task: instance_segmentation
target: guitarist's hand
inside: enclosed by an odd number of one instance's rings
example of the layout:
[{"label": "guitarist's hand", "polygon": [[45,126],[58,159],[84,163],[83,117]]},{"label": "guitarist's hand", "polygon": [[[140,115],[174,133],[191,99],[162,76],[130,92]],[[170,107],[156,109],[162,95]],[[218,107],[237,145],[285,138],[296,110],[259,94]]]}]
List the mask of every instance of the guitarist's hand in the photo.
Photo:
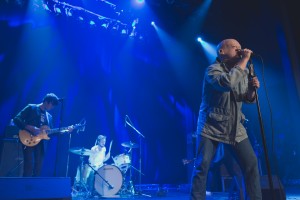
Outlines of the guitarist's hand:
[{"label": "guitarist's hand", "polygon": [[73,126],[69,126],[67,129],[68,132],[72,132],[74,130],[74,126],[72,125]]},{"label": "guitarist's hand", "polygon": [[27,130],[32,134],[35,136],[39,134],[42,130],[41,129],[31,125],[26,125],[25,128]]}]

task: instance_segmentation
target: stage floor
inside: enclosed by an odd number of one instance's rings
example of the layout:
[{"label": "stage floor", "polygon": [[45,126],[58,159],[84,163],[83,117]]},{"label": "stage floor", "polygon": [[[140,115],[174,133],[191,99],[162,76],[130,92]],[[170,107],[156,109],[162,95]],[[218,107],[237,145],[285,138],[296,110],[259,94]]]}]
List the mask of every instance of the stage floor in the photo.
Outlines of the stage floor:
[{"label": "stage floor", "polygon": [[[119,196],[119,195],[108,197],[103,197],[97,196],[91,197],[87,197],[83,195],[82,196],[78,195],[77,197],[73,196],[71,200],[87,200],[106,199],[112,199],[110,200],[119,199],[137,199],[142,200],[146,199],[151,200],[188,200],[189,198],[189,194],[188,192],[172,191],[156,193],[152,191],[145,191],[141,194],[129,195]],[[208,193],[206,200],[238,200],[240,199],[239,195],[235,193],[236,194],[229,195],[229,193],[223,192],[213,192],[209,194]],[[300,200],[300,186],[292,186],[294,187],[285,188],[286,195],[286,199],[289,200]]]}]

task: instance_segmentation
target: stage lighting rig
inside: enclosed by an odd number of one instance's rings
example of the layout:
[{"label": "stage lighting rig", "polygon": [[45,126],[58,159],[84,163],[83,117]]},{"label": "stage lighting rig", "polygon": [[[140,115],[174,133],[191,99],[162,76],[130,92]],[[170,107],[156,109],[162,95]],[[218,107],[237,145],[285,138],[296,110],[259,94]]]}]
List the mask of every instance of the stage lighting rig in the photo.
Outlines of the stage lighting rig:
[{"label": "stage lighting rig", "polygon": [[82,23],[86,23],[88,26],[86,27],[92,27],[96,28],[109,31],[110,33],[119,34],[123,36],[128,36],[136,38],[141,38],[139,18],[135,17],[132,20],[132,13],[122,9],[119,9],[116,4],[103,0],[94,0],[94,4],[96,1],[96,4],[82,5],[73,5],[74,1],[70,0],[37,0],[41,2],[40,7],[49,12],[58,15],[67,17],[70,19],[78,20]]}]

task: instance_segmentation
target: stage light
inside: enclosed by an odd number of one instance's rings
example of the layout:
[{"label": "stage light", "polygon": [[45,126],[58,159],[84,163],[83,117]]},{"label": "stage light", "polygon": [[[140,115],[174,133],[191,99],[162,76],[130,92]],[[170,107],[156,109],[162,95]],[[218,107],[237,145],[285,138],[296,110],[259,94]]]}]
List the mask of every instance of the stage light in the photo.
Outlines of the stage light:
[{"label": "stage light", "polygon": [[128,30],[126,29],[122,29],[121,32],[122,35],[127,35],[128,34]]},{"label": "stage light", "polygon": [[65,8],[65,12],[66,16],[71,17],[72,17],[73,13],[72,15],[72,8]]},{"label": "stage light", "polygon": [[55,5],[54,3],[54,12],[58,14],[61,14],[61,10],[56,3]]},{"label": "stage light", "polygon": [[104,23],[100,26],[103,28],[107,29],[109,25],[108,23]]},{"label": "stage light", "polygon": [[94,21],[92,20],[88,23],[92,26],[95,26],[96,25]]},{"label": "stage light", "polygon": [[119,25],[118,24],[114,24],[111,29],[113,31],[117,31],[119,29]]},{"label": "stage light", "polygon": [[43,5],[42,3],[43,8],[46,10],[51,12],[51,11],[48,6],[48,5],[44,3]]},{"label": "stage light", "polygon": [[137,8],[139,9],[144,7],[145,3],[145,0],[131,0],[131,3],[132,7]]},{"label": "stage light", "polygon": [[144,0],[136,0],[137,3],[144,3]]},{"label": "stage light", "polygon": [[155,22],[153,20],[151,23],[152,26],[155,26]]},{"label": "stage light", "polygon": [[203,41],[201,37],[198,37],[197,40],[198,42],[202,43]]},{"label": "stage light", "polygon": [[217,48],[215,44],[210,43],[204,40],[199,37],[198,36],[197,40],[202,48],[204,53],[206,57],[209,62],[213,62],[217,56],[217,54],[215,50]]}]

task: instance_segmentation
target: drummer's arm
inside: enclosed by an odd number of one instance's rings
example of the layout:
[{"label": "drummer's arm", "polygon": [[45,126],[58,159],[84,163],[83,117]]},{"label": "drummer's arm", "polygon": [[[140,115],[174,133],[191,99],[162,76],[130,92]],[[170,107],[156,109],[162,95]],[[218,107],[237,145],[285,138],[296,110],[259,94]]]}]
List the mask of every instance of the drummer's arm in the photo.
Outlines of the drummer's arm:
[{"label": "drummer's arm", "polygon": [[104,160],[105,163],[110,157],[110,152],[108,152],[105,157]]}]

